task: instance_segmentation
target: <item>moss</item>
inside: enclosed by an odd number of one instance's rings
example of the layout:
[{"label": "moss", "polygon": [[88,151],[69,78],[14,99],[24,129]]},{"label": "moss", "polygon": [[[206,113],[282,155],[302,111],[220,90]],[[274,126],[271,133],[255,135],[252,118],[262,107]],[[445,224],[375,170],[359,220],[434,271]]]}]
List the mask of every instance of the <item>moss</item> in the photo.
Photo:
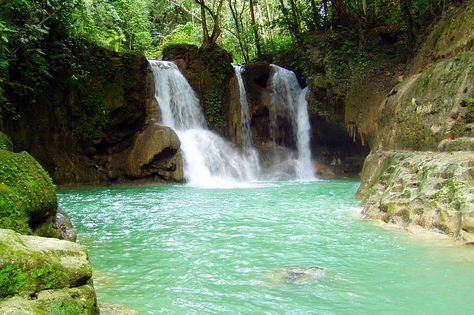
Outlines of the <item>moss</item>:
[{"label": "moss", "polygon": [[[18,263],[13,263],[11,264],[7,264],[0,268],[0,297],[5,297],[27,291],[36,291],[49,289],[68,287],[67,278],[67,273],[58,269],[53,266],[46,266],[36,267],[27,265],[23,266]],[[29,272],[28,269],[32,269]]]},{"label": "moss", "polygon": [[57,207],[57,201],[55,193],[55,189],[49,176],[34,158],[25,152],[21,153],[15,153],[4,150],[0,150],[0,228],[12,229],[20,233],[31,233],[33,228],[46,219],[51,218],[55,215]]},{"label": "moss", "polygon": [[54,301],[48,305],[47,305],[46,309],[48,314],[53,315],[74,315],[87,314],[80,306],[74,303],[74,302],[67,299],[60,299]]},{"label": "moss", "polygon": [[12,143],[9,137],[3,133],[1,131],[0,134],[0,150],[7,150],[11,151],[12,149]]},{"label": "moss", "polygon": [[22,291],[26,290],[28,288],[27,275],[23,271],[20,265],[15,263],[16,264],[9,264],[5,265],[0,268],[0,298],[15,294]]}]

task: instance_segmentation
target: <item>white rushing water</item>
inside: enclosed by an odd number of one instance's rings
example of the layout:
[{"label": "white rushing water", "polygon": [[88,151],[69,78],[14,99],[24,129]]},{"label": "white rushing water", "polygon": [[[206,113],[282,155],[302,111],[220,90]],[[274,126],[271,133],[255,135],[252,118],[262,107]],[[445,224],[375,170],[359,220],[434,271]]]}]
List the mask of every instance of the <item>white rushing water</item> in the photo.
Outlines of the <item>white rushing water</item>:
[{"label": "white rushing water", "polygon": [[237,184],[249,182],[257,180],[258,165],[253,155],[243,154],[236,148],[218,135],[207,129],[205,119],[194,91],[174,63],[165,61],[151,60],[150,63],[155,77],[155,96],[162,114],[162,124],[171,128],[176,132],[180,140],[184,159],[184,172],[186,180],[191,186],[206,187],[233,187]]},{"label": "white rushing water", "polygon": [[271,134],[273,138],[276,129],[278,125],[277,118],[279,116],[288,118],[293,130],[293,136],[296,141],[298,156],[295,162],[295,170],[297,179],[302,180],[309,180],[314,179],[311,157],[310,142],[310,125],[306,97],[308,90],[307,88],[303,89],[300,86],[294,72],[288,70],[275,65],[271,65],[272,71],[271,85],[272,87],[272,107],[270,111]]}]

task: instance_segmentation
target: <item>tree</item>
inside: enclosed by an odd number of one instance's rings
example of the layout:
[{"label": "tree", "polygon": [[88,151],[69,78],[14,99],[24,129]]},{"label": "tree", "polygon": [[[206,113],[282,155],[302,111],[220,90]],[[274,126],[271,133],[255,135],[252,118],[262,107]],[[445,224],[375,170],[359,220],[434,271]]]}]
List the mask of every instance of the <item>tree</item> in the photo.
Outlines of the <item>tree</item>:
[{"label": "tree", "polygon": [[[195,0],[196,3],[200,5],[201,21],[203,32],[203,46],[207,47],[215,45],[222,31],[220,26],[221,12],[223,6],[224,0],[214,0],[212,8],[206,5],[205,0]],[[213,27],[211,35],[209,35],[208,27],[207,22],[206,11],[210,15],[213,21]]]}]

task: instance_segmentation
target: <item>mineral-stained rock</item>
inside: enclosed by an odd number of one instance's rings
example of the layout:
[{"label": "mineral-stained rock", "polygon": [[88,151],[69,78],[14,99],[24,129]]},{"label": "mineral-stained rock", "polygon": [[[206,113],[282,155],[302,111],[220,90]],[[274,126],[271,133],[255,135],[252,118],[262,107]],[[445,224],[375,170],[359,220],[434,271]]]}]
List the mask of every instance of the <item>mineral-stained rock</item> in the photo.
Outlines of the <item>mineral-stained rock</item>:
[{"label": "mineral-stained rock", "polygon": [[92,269],[88,259],[87,253],[83,247],[75,243],[55,239],[21,235],[11,230],[1,230],[0,231],[0,314],[98,314],[95,292],[91,281]]}]

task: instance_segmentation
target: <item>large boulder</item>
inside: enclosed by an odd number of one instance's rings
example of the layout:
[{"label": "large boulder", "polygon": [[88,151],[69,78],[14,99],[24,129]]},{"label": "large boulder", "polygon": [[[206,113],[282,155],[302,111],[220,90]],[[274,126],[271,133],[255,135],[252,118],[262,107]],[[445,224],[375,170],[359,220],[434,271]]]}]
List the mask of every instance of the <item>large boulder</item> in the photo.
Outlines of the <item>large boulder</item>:
[{"label": "large boulder", "polygon": [[12,229],[18,232],[27,234],[34,233],[42,236],[53,237],[58,237],[57,231],[54,227],[53,222],[57,209],[57,201],[55,193],[55,189],[49,176],[37,161],[26,152],[16,153],[4,150],[0,150],[0,228]]},{"label": "large boulder", "polygon": [[22,235],[10,230],[0,230],[0,313],[5,314],[98,314],[96,297],[91,278],[92,270],[86,250],[76,243],[54,239]]},{"label": "large boulder", "polygon": [[170,180],[179,182],[183,180],[183,163],[180,151],[180,141],[177,135],[172,129],[156,124],[149,124],[140,132],[135,136],[133,143],[125,164],[125,174],[132,178],[143,178],[158,177],[164,180]]}]

